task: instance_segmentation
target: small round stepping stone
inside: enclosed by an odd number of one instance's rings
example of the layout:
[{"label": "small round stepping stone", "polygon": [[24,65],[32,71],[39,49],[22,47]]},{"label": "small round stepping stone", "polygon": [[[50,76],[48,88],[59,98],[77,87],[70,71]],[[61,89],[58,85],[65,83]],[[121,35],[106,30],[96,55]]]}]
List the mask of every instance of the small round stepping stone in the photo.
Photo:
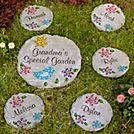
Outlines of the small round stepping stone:
[{"label": "small round stepping stone", "polygon": [[32,94],[27,93],[23,94],[24,93],[20,93],[16,95],[13,95],[6,103],[4,110],[4,117],[7,123],[12,126],[16,128],[23,128],[28,129],[33,127],[42,120],[43,116],[44,104],[42,100],[39,96]]},{"label": "small round stepping stone", "polygon": [[66,85],[74,80],[80,70],[81,66],[81,57],[79,48],[77,47],[73,41],[65,37],[63,37],[56,35],[53,36],[45,34],[43,35],[33,37],[25,42],[20,51],[18,57],[18,71],[21,77],[31,85],[40,88],[48,88],[61,87]]},{"label": "small round stepping stone", "polygon": [[109,124],[113,116],[113,111],[109,103],[101,96],[94,93],[89,93],[84,95],[83,95],[77,98],[75,102],[73,104],[71,110],[71,116],[76,124],[82,128],[87,131],[98,131],[104,128],[108,124]]},{"label": "small round stepping stone", "polygon": [[123,52],[117,49],[109,47],[108,48],[102,47],[102,48],[96,51],[92,58],[92,64],[95,71],[105,77],[110,77],[115,78],[120,77],[126,73],[128,71],[130,62],[129,59],[129,57]]},{"label": "small round stepping stone", "polygon": [[91,17],[92,21],[96,27],[100,30],[105,31],[112,31],[117,30],[123,26],[125,22],[125,17],[123,13],[120,8],[113,4],[104,4],[97,6],[92,12],[92,13]]},{"label": "small round stepping stone", "polygon": [[28,30],[33,31],[41,31],[49,27],[51,24],[53,20],[53,14],[51,10],[46,7],[35,5],[31,5],[29,6],[23,10],[20,16],[20,22],[23,27]]}]

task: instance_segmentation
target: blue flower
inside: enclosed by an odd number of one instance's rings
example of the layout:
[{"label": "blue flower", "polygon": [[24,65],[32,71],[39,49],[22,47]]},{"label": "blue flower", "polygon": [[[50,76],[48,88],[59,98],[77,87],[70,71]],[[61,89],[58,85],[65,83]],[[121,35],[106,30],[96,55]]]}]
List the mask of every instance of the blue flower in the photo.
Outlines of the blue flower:
[{"label": "blue flower", "polygon": [[127,66],[119,66],[118,69],[119,72],[124,72],[127,68]]},{"label": "blue flower", "polygon": [[50,20],[46,19],[45,20],[44,19],[42,23],[45,25],[48,25],[50,22]]},{"label": "blue flower", "polygon": [[110,31],[113,30],[112,26],[109,24],[105,24],[104,26],[106,31]]},{"label": "blue flower", "polygon": [[97,119],[96,121],[93,121],[92,126],[94,129],[100,128],[104,125],[102,123],[101,125],[101,121],[100,123]]},{"label": "blue flower", "polygon": [[38,113],[34,113],[33,117],[34,119],[35,120],[39,120],[40,121],[42,116],[40,111],[39,113],[38,111]]}]

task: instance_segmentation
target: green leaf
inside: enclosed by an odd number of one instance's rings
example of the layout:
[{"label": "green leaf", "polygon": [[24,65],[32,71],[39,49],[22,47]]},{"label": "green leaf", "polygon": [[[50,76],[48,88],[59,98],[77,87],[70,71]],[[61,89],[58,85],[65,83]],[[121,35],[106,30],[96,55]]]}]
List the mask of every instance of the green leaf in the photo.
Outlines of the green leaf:
[{"label": "green leaf", "polygon": [[46,82],[44,82],[44,86],[47,86],[49,84]]},{"label": "green leaf", "polygon": [[65,78],[66,83],[69,79],[67,78]]},{"label": "green leaf", "polygon": [[59,83],[59,79],[57,77],[55,80],[55,84],[58,84]]},{"label": "green leaf", "polygon": [[103,100],[101,99],[99,99],[98,102],[103,103]]},{"label": "green leaf", "polygon": [[36,7],[36,9],[39,9],[41,7]]},{"label": "green leaf", "polygon": [[31,124],[31,122],[27,122],[27,124]]},{"label": "green leaf", "polygon": [[25,96],[20,97],[23,99],[26,99],[28,97],[24,95]]},{"label": "green leaf", "polygon": [[115,11],[119,14],[120,14],[120,11],[119,10]]},{"label": "green leaf", "polygon": [[23,66],[25,65],[22,63],[20,63],[21,68]]},{"label": "green leaf", "polygon": [[101,124],[101,127],[105,126],[103,125],[105,124]]},{"label": "green leaf", "polygon": [[86,126],[88,126],[88,123],[86,122],[83,124]]},{"label": "green leaf", "polygon": [[110,50],[110,52],[114,52],[114,50]]},{"label": "green leaf", "polygon": [[74,113],[74,116],[77,117],[77,115],[78,114]]},{"label": "green leaf", "polygon": [[103,71],[101,70],[103,69],[99,68],[100,71]]},{"label": "green leaf", "polygon": [[115,73],[113,70],[112,73]]},{"label": "green leaf", "polygon": [[17,125],[17,122],[13,122],[14,125]]},{"label": "green leaf", "polygon": [[77,69],[73,69],[74,72],[77,72],[79,70]]}]

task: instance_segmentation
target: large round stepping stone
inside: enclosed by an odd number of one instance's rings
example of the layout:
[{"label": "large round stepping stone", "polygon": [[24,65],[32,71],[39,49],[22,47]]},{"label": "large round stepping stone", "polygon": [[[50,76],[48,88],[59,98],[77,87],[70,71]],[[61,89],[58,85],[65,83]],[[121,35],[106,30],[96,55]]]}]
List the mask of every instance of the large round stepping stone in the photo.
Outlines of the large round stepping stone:
[{"label": "large round stepping stone", "polygon": [[31,85],[41,88],[48,88],[61,87],[66,85],[74,80],[80,70],[81,66],[81,57],[79,48],[77,47],[73,41],[64,37],[61,37],[57,35],[52,36],[50,35],[44,34],[46,35],[42,35],[33,37],[25,42],[20,51],[18,57],[18,71],[19,73],[25,81]]},{"label": "large round stepping stone", "polygon": [[73,104],[71,110],[71,115],[75,123],[82,128],[87,131],[98,131],[104,128],[108,124],[109,124],[113,116],[113,112],[111,107],[109,103],[101,96],[94,93],[90,93],[83,95],[77,98],[75,102]]},{"label": "large round stepping stone", "polygon": [[115,78],[120,77],[126,73],[128,71],[130,62],[129,59],[129,58],[125,53],[120,50],[113,48],[109,47],[107,48],[103,47],[101,48],[95,52],[95,53],[92,58],[92,64],[95,71],[105,77],[110,77]]},{"label": "large round stepping stone", "polygon": [[42,100],[39,96],[32,94],[24,93],[26,94],[20,93],[16,95],[13,95],[6,103],[4,110],[4,117],[7,123],[12,126],[16,128],[26,128],[26,129],[34,127],[34,126],[42,120],[43,116],[44,104]]},{"label": "large round stepping stone", "polygon": [[31,5],[29,6],[23,10],[20,16],[20,22],[23,27],[28,30],[33,31],[41,31],[47,28],[51,25],[53,18],[53,14],[51,10],[46,7],[35,5]]},{"label": "large round stepping stone", "polygon": [[125,17],[123,13],[120,8],[113,4],[104,4],[97,6],[92,12],[92,13],[91,17],[92,21],[97,28],[103,31],[112,31],[116,30],[120,28],[124,25],[125,21]]}]

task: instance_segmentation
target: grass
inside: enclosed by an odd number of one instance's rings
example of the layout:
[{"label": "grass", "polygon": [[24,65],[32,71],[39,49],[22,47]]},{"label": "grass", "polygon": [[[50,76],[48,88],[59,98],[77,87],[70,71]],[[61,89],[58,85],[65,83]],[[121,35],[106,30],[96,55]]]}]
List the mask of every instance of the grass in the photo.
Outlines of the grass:
[{"label": "grass", "polygon": [[[129,7],[123,8],[123,11],[126,17],[126,22],[124,26],[120,29],[116,31],[108,33],[100,31],[92,24],[91,19],[91,12],[95,6],[107,2],[102,0],[97,0],[91,4],[85,5],[81,7],[76,7],[69,5],[57,2],[56,3],[43,0],[38,0],[37,2],[33,2],[30,4],[35,4],[44,5],[48,7],[53,11],[54,15],[54,19],[52,25],[48,29],[41,32],[31,32],[22,28],[19,22],[19,18],[20,10],[15,17],[11,27],[7,29],[6,33],[9,37],[9,41],[15,42],[16,46],[14,50],[10,50],[5,53],[0,50],[0,111],[0,134],[40,134],[86,134],[90,133],[83,130],[72,121],[70,114],[70,109],[71,105],[75,100],[79,96],[86,93],[94,92],[103,96],[110,103],[112,107],[114,112],[114,116],[110,124],[104,129],[96,133],[99,134],[128,134],[127,129],[121,129],[121,124],[127,120],[123,118],[119,109],[114,100],[113,91],[116,85],[127,82],[129,80],[134,84],[134,49],[133,45],[134,41],[134,13],[133,15],[134,10],[132,7],[132,1]],[[82,68],[77,78],[70,84],[62,88],[54,89],[45,89],[39,90],[38,88],[30,86],[18,75],[17,68],[17,56],[20,49],[26,40],[36,35],[43,34],[45,33],[53,35],[58,35],[65,36],[73,40],[81,50],[82,60]],[[34,93],[40,96],[43,100],[45,104],[45,115],[41,123],[34,127],[33,129],[27,130],[16,129],[6,124],[6,123],[3,117],[3,109],[5,104],[9,97],[20,92],[27,93]],[[120,78],[116,79],[105,78],[96,73],[93,69],[91,63],[91,59],[94,52],[99,48],[104,46],[106,47],[110,46],[111,47],[117,48],[127,53],[130,58],[131,62],[129,71],[125,75]],[[127,125],[128,129],[132,127],[134,122],[131,122]],[[116,0],[111,1],[117,4]],[[117,2],[121,4],[120,0]]]}]

